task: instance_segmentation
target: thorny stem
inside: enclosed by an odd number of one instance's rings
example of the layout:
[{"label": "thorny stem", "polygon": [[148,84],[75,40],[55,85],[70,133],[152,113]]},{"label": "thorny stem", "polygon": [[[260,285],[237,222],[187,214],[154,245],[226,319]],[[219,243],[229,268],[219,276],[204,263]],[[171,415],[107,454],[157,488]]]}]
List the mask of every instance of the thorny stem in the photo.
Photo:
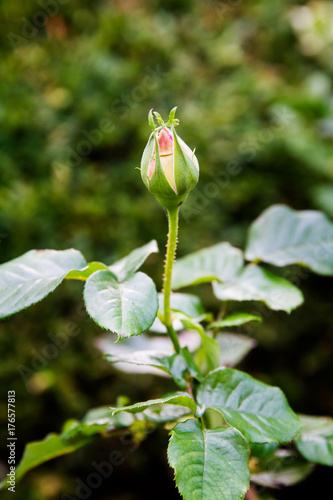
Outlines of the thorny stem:
[{"label": "thorny stem", "polygon": [[179,207],[176,208],[168,210],[168,217],[169,229],[164,274],[163,283],[164,305],[164,323],[167,329],[167,333],[171,339],[177,353],[179,353],[181,349],[179,343],[177,335],[172,325],[172,321],[170,301],[172,272],[177,244],[178,232],[178,227]]}]

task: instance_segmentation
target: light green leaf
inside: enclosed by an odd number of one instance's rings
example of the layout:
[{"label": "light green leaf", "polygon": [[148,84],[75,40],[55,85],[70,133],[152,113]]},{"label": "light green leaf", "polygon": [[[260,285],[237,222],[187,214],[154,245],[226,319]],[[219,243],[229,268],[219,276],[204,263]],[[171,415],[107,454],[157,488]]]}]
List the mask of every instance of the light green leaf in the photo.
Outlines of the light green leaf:
[{"label": "light green leaf", "polygon": [[94,272],[101,270],[108,270],[108,267],[104,264],[100,262],[90,262],[86,267],[79,271],[70,271],[65,277],[65,279],[77,280],[86,281],[90,275],[91,276]]},{"label": "light green leaf", "polygon": [[127,363],[142,366],[148,366],[157,368],[169,374],[180,387],[185,388],[186,386],[186,382],[184,378],[184,373],[188,368],[186,361],[182,354],[172,353],[169,354],[156,351],[135,351],[137,352],[118,354],[106,354],[105,357],[110,363]]},{"label": "light green leaf", "polygon": [[80,252],[74,249],[69,249],[64,251],[48,250],[32,250],[17,258],[4,264],[0,265],[0,319],[9,316],[39,301],[45,297],[59,285],[70,271],[83,269],[87,264],[84,258]]},{"label": "light green leaf", "polygon": [[222,366],[234,367],[236,365],[256,346],[256,341],[248,337],[242,335],[229,333],[221,333],[223,334],[218,334],[215,338],[219,345],[220,349],[220,361],[219,365]]},{"label": "light green leaf", "polygon": [[[200,299],[196,296],[192,294],[176,293],[171,293],[170,298],[170,302],[171,310],[175,312],[181,312],[191,317],[200,319],[205,317],[205,313],[203,305]],[[160,333],[168,333],[165,326],[157,316],[151,328],[152,331]],[[163,313],[164,315],[163,293],[159,293],[159,311],[163,317]],[[173,328],[177,331],[181,330],[183,327],[181,322],[176,318],[173,322]]]},{"label": "light green leaf", "polygon": [[208,372],[218,367],[220,362],[220,348],[218,342],[207,334],[200,323],[194,319],[193,319],[179,312],[178,317],[186,328],[190,330],[194,330],[198,332],[201,338],[202,344],[202,352],[198,353],[199,360],[202,362],[203,360],[205,365]]},{"label": "light green leaf", "polygon": [[132,251],[129,255],[109,266],[110,271],[118,277],[118,281],[122,282],[133,273],[138,270],[150,254],[159,252],[156,240],[152,240],[147,244],[143,246]]},{"label": "light green leaf", "polygon": [[143,412],[144,417],[149,421],[157,425],[175,421],[191,414],[191,410],[188,408],[180,406],[169,404],[159,406],[153,406],[149,408]]},{"label": "light green leaf", "polygon": [[285,266],[291,264],[301,264],[320,274],[333,275],[333,225],[323,213],[315,211],[295,211],[284,205],[275,205],[266,210],[252,225],[249,232],[249,238],[246,251],[246,259],[253,261],[263,261],[278,266]]},{"label": "light green leaf", "polygon": [[239,430],[251,442],[258,443],[277,442],[281,443],[291,441],[300,429],[300,423],[299,419],[289,406],[285,396],[279,388],[272,387],[256,380],[249,375],[240,371],[229,368],[220,368],[209,374],[199,386],[197,397],[198,403],[208,408],[214,409],[223,415],[228,424]]},{"label": "light green leaf", "polygon": [[328,466],[333,466],[333,419],[328,417],[321,417],[300,415],[302,426],[299,436],[296,438],[295,443],[300,453],[309,461]]},{"label": "light green leaf", "polygon": [[111,408],[111,412],[114,416],[120,412],[124,411],[132,413],[140,413],[153,406],[169,404],[174,405],[186,407],[190,409],[193,414],[196,410],[196,405],[194,401],[187,393],[183,392],[176,392],[166,396],[162,398],[137,403],[133,405],[127,406],[120,408]]},{"label": "light green leaf", "polygon": [[[170,304],[172,311],[181,312],[191,317],[196,318],[200,317],[205,314],[204,308],[200,298],[195,295],[191,294],[179,293],[171,293],[170,298]],[[164,313],[163,298],[162,292],[159,296],[159,304],[160,310],[162,314]]]},{"label": "light green leaf", "polygon": [[272,488],[277,488],[291,486],[298,483],[306,478],[311,472],[313,468],[313,464],[307,462],[303,459],[295,454],[291,451],[284,449],[279,449],[265,458],[261,459],[251,476],[251,481],[262,486]]},{"label": "light green leaf", "polygon": [[221,300],[250,301],[262,301],[270,308],[274,310],[283,310],[289,312],[303,303],[303,296],[300,290],[290,282],[278,276],[267,270],[255,265],[248,265],[234,280],[228,283],[213,283],[213,290],[217,298]]},{"label": "light green leaf", "polygon": [[263,319],[259,316],[247,313],[243,313],[241,312],[239,313],[235,313],[223,319],[214,322],[209,325],[209,328],[222,328],[229,327],[240,326],[249,322],[255,321],[260,323]]},{"label": "light green leaf", "polygon": [[228,243],[224,242],[188,255],[176,261],[173,269],[172,288],[177,289],[184,287],[211,281],[215,280],[224,281],[233,279],[241,269],[243,265],[243,255],[241,250],[233,247]]},{"label": "light green leaf", "polygon": [[249,457],[248,444],[242,435],[235,429],[222,427],[211,430],[203,429],[200,423],[195,420],[189,420],[178,424],[173,428],[168,450],[168,459],[171,466],[175,471],[175,478],[179,491],[185,500],[207,500],[211,499],[228,500],[243,500],[246,492],[249,487],[249,475],[248,461]]},{"label": "light green leaf", "polygon": [[[200,379],[200,374],[198,374],[191,355],[187,348],[183,347],[181,351],[181,355],[175,355],[173,346],[169,337],[164,337],[150,336],[143,334],[141,336],[126,339],[119,343],[113,343],[108,336],[107,338],[99,337],[96,342],[96,346],[104,353],[106,359],[110,362],[115,364],[115,368],[128,373],[147,373],[162,376],[171,375],[180,387],[184,387],[183,375],[186,369],[194,377]],[[179,340],[182,345],[187,343],[193,351],[198,347],[198,340],[195,333],[185,332],[179,335]]]},{"label": "light green leaf", "polygon": [[98,271],[89,277],[86,283],[84,291],[84,297],[87,310],[90,316],[101,326],[118,334],[119,340],[140,334],[149,329],[153,322],[156,316],[158,307],[158,299],[156,289],[152,280],[146,275],[140,272],[136,273],[121,283],[118,282],[116,276],[109,271]]}]

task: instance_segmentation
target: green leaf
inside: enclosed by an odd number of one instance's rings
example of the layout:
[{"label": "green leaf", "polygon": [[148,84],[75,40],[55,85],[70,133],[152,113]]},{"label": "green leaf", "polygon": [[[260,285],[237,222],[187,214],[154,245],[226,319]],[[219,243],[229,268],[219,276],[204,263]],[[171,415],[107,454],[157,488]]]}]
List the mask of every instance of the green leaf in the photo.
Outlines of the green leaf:
[{"label": "green leaf", "polygon": [[269,443],[265,444],[251,444],[250,447],[251,456],[252,456],[256,457],[260,459],[264,459],[273,455],[279,447],[279,444],[275,443]]},{"label": "green leaf", "polygon": [[105,357],[110,363],[128,363],[143,366],[151,366],[160,369],[169,374],[180,387],[185,388],[186,386],[186,381],[184,378],[184,373],[188,368],[185,358],[180,354],[175,353],[167,355],[168,354],[156,351],[137,351],[132,353],[122,354],[106,354]]},{"label": "green leaf", "polygon": [[149,421],[157,425],[164,424],[169,422],[173,422],[177,420],[186,416],[190,415],[191,413],[190,409],[183,407],[170,404],[159,406],[153,406],[149,408],[143,412],[144,417]]},{"label": "green leaf", "polygon": [[282,278],[277,276],[271,272],[258,266],[251,264],[246,267],[234,280],[228,283],[213,283],[213,290],[217,298],[221,300],[250,301],[262,301],[270,308],[274,310],[283,310],[289,312],[303,303],[303,296],[300,290],[290,282]]},{"label": "green leaf", "polygon": [[153,253],[158,253],[158,248],[156,240],[152,240],[147,244],[143,246],[132,251],[129,255],[109,266],[109,270],[118,277],[118,281],[122,282],[141,267],[141,266],[147,258],[147,257]]},{"label": "green leaf", "polygon": [[69,249],[64,251],[48,250],[32,250],[17,258],[0,266],[0,319],[9,316],[39,301],[45,297],[59,285],[70,271],[75,270],[79,270],[87,265],[86,261],[80,252],[74,249]]},{"label": "green leaf", "polygon": [[[91,439],[87,437],[72,444],[68,444],[60,435],[52,433],[47,436],[44,440],[29,443],[25,448],[24,453],[20,462],[16,469],[16,481],[20,480],[22,476],[35,467],[45,462],[57,457],[71,453],[76,450],[89,443]],[[1,483],[2,487],[6,483]]]},{"label": "green leaf", "polygon": [[172,289],[178,289],[184,287],[217,280],[221,281],[233,279],[240,271],[243,265],[243,255],[241,250],[233,247],[228,243],[224,242],[191,254],[176,261],[174,266],[172,280]]},{"label": "green leaf", "polygon": [[98,271],[89,277],[86,283],[84,291],[84,297],[87,310],[90,316],[102,327],[110,330],[118,334],[119,340],[140,334],[147,330],[152,325],[157,313],[158,305],[158,299],[156,289],[152,280],[146,275],[140,272],[134,274],[121,283],[118,282],[116,276],[109,271]]},{"label": "green leaf", "polygon": [[[181,312],[191,317],[196,318],[200,317],[205,314],[204,308],[200,298],[195,295],[191,294],[179,293],[171,293],[170,298],[170,304],[172,311]],[[164,313],[163,294],[161,293],[159,297],[160,310],[162,314]]]},{"label": "green leaf", "polygon": [[177,315],[185,327],[190,330],[194,330],[198,332],[201,338],[202,344],[202,353],[199,353],[199,358],[205,361],[206,365],[207,371],[210,371],[218,367],[220,362],[220,348],[218,342],[207,334],[200,323],[194,319],[193,319],[181,313]]},{"label": "green leaf", "polygon": [[[121,428],[129,427],[133,422],[133,417],[128,414],[117,415],[116,418],[112,416],[108,407],[99,407],[91,410],[85,415],[81,422],[76,420],[69,420],[64,425],[61,434],[57,434],[53,433],[46,436],[43,440],[32,442],[26,445],[23,455],[20,462],[16,468],[16,481],[20,480],[22,476],[35,467],[54,458],[71,453],[93,441],[94,436],[102,435],[109,436],[111,431]],[[6,479],[0,483],[0,489],[4,488],[6,484]]]},{"label": "green leaf", "polygon": [[241,313],[236,313],[229,316],[223,319],[214,322],[209,325],[209,328],[220,328],[229,327],[240,326],[249,322],[255,321],[260,323],[263,319],[259,316],[247,313],[245,313],[239,312]]},{"label": "green leaf", "polygon": [[124,411],[132,413],[140,413],[144,411],[152,406],[169,404],[181,406],[189,408],[193,414],[196,412],[196,405],[194,401],[187,393],[181,392],[177,392],[168,395],[162,398],[137,403],[133,405],[127,406],[120,408],[111,408],[111,412],[114,416],[120,412]]},{"label": "green leaf", "polygon": [[315,211],[295,211],[284,205],[275,205],[266,210],[252,225],[249,232],[249,237],[246,252],[246,259],[253,261],[263,261],[278,266],[285,266],[291,264],[299,264],[307,267],[319,274],[333,275],[333,225],[323,213]]},{"label": "green leaf", "polygon": [[328,466],[333,466],[333,419],[328,417],[320,417],[300,415],[302,426],[299,436],[296,438],[295,443],[300,453],[309,461]]},{"label": "green leaf", "polygon": [[[205,313],[203,305],[200,299],[196,296],[192,294],[176,293],[171,293],[170,298],[170,302],[171,310],[175,312],[181,312],[191,317],[200,319],[204,317]],[[151,328],[152,331],[160,333],[168,333],[165,326],[157,316]],[[163,317],[164,312],[163,293],[159,293],[159,311]],[[177,318],[173,322],[173,328],[177,331],[183,329],[182,324]]]},{"label": "green leaf", "polygon": [[[193,362],[192,356],[186,347],[182,348],[180,355],[175,355],[173,346],[169,337],[154,337],[143,334],[140,336],[124,340],[116,344],[110,341],[110,337],[106,338],[101,337],[97,339],[96,346],[104,353],[105,357],[110,363],[114,363],[116,368],[127,373],[148,373],[165,377],[167,373],[171,375],[175,381],[182,388],[186,385],[183,377],[186,370],[194,377],[200,380],[200,376]],[[195,334],[190,336],[188,331],[183,334],[178,335],[181,345],[185,342],[191,346],[195,350],[199,345]]]},{"label": "green leaf", "polygon": [[242,335],[229,333],[221,333],[223,334],[218,334],[215,338],[219,345],[220,349],[220,361],[219,365],[222,366],[234,367],[236,365],[256,346],[256,341],[248,337]]},{"label": "green leaf", "polygon": [[65,279],[77,280],[86,281],[90,275],[91,276],[94,272],[101,270],[108,270],[108,267],[104,264],[100,262],[90,262],[86,267],[81,270],[77,271],[70,271],[65,277]]},{"label": "green leaf", "polygon": [[133,424],[134,418],[130,415],[125,413],[115,417],[111,415],[109,407],[99,407],[89,410],[82,420],[81,422],[75,421],[70,421],[65,424],[61,436],[68,441],[80,438],[83,436],[90,436],[96,434],[102,434],[109,431],[121,428],[128,427]]},{"label": "green leaf", "polygon": [[249,375],[240,371],[229,368],[219,368],[208,375],[199,387],[197,395],[198,403],[221,413],[229,425],[238,429],[251,442],[258,443],[277,442],[281,443],[291,441],[300,429],[300,423],[299,419],[289,406],[285,396],[279,388],[272,387],[256,380]]},{"label": "green leaf", "polygon": [[222,427],[211,430],[203,429],[200,423],[195,420],[189,420],[178,424],[173,428],[168,450],[168,459],[171,466],[175,471],[175,479],[179,490],[185,500],[199,499],[204,500],[214,499],[225,500],[243,500],[245,494],[249,487],[249,480],[250,476],[248,466],[249,452],[247,443],[243,436],[235,429]]},{"label": "green leaf", "polygon": [[251,475],[251,481],[262,486],[272,488],[277,488],[291,486],[298,483],[306,478],[313,469],[313,465],[295,454],[291,451],[284,449],[280,449],[260,460],[259,463]]}]

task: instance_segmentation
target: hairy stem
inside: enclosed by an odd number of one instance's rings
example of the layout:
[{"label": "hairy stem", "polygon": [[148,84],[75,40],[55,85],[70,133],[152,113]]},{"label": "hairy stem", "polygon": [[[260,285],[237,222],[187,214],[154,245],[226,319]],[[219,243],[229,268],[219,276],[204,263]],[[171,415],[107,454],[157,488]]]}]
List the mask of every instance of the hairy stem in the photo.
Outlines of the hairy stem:
[{"label": "hairy stem", "polygon": [[180,353],[180,347],[177,335],[172,325],[172,321],[170,301],[172,272],[177,244],[178,232],[178,227],[179,207],[168,211],[168,218],[169,228],[164,275],[163,283],[164,305],[164,323],[167,329],[168,334],[171,339],[177,353]]}]

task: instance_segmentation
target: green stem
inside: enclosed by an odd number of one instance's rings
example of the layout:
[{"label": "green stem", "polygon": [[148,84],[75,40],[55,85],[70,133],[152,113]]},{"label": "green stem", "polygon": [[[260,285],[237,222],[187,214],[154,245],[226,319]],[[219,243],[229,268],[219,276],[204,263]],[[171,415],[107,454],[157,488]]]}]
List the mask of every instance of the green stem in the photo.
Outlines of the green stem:
[{"label": "green stem", "polygon": [[177,335],[172,325],[172,319],[170,302],[171,286],[172,272],[177,244],[178,232],[178,227],[179,207],[168,210],[168,218],[169,228],[165,266],[163,283],[164,305],[164,323],[167,329],[168,334],[171,339],[177,353],[180,353],[180,347]]}]

